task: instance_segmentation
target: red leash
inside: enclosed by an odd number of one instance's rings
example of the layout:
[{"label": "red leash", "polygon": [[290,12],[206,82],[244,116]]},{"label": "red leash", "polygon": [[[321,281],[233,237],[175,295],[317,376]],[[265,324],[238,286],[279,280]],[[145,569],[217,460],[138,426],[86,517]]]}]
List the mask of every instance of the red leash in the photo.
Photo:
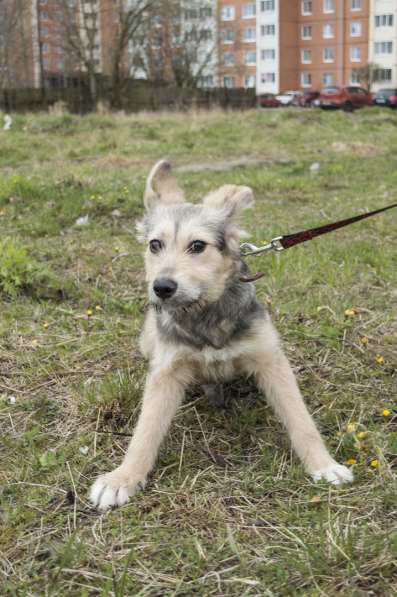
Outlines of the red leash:
[{"label": "red leash", "polygon": [[363,214],[332,223],[291,234],[277,237],[271,240],[270,243],[262,247],[257,247],[253,244],[247,243],[242,244],[240,248],[242,257],[251,255],[255,255],[272,250],[281,251],[312,239],[316,237],[333,231],[340,228],[375,215],[393,208],[397,206],[397,202],[385,207]]},{"label": "red leash", "polygon": [[[282,251],[289,248],[312,239],[323,234],[331,232],[340,228],[391,209],[397,206],[397,202],[379,209],[363,214],[345,219],[332,223],[291,234],[277,237],[273,239],[266,245],[259,247],[249,243],[245,243],[240,246],[241,256],[243,257],[260,254],[271,250]],[[259,272],[251,276],[241,276],[240,280],[244,282],[254,282],[265,274]]]}]

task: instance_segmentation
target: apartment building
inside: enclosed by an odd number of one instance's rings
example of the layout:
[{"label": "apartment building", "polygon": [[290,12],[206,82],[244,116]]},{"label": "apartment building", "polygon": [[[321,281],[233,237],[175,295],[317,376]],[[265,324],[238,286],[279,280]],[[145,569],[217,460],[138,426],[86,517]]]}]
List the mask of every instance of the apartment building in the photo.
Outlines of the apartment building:
[{"label": "apartment building", "polygon": [[397,0],[370,0],[369,53],[369,62],[374,65],[373,82],[372,89],[375,90],[382,88],[397,88]]},{"label": "apartment building", "polygon": [[256,52],[257,24],[256,20],[257,8],[257,2],[245,0],[218,0],[218,36],[219,40],[218,53],[218,64],[219,82],[221,86],[232,88],[236,87],[255,88],[256,84],[257,60]]},{"label": "apartment building", "polygon": [[291,89],[314,90],[329,85],[344,85],[357,82],[357,69],[368,64],[369,15],[369,0],[262,0],[257,3],[257,42],[258,46],[257,75],[257,93],[275,92]]}]

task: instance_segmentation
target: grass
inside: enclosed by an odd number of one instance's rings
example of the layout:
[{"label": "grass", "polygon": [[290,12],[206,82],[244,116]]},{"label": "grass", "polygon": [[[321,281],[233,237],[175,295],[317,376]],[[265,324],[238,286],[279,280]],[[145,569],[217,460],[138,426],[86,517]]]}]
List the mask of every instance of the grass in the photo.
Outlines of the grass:
[{"label": "grass", "polygon": [[[268,304],[309,406],[332,451],[341,463],[354,458],[355,484],[340,488],[313,484],[303,472],[277,419],[252,387],[237,382],[228,389],[228,409],[216,410],[196,391],[177,416],[148,488],[125,507],[100,517],[87,503],[87,490],[95,476],[119,463],[137,416],[146,367],[136,348],[145,305],[145,288],[141,250],[134,237],[134,222],[141,214],[145,176],[154,161],[166,155],[184,169],[177,175],[195,201],[212,188],[229,182],[253,186],[258,202],[244,223],[254,242],[352,215],[396,201],[397,165],[397,114],[376,108],[351,114],[292,109],[238,113],[85,116],[15,115],[12,131],[0,131],[0,304],[0,482],[1,486],[0,585],[6,595],[137,595],[141,596],[234,595],[390,595],[397,590],[392,527],[396,504],[395,467],[397,435],[395,424],[396,366],[397,213],[392,211],[281,254],[249,259],[253,269],[267,272],[257,286],[259,296]],[[189,165],[227,162],[242,156],[263,161],[224,171],[189,171]],[[321,165],[315,176],[308,169],[314,161]],[[87,226],[75,226],[76,219],[87,216]]]}]

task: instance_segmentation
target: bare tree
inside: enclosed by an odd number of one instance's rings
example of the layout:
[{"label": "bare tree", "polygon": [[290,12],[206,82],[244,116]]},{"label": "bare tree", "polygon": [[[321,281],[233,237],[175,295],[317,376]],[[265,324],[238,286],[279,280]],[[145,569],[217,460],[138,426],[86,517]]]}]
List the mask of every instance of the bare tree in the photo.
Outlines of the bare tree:
[{"label": "bare tree", "polygon": [[28,23],[27,18],[29,13],[30,3],[26,0],[9,0],[0,2],[0,89],[7,89],[20,86],[25,82],[32,84],[29,68],[31,51],[28,40],[29,36],[27,30]]},{"label": "bare tree", "polygon": [[52,20],[57,24],[58,32],[59,48],[68,58],[69,68],[77,72],[85,72],[87,75],[90,97],[93,107],[97,105],[98,95],[97,75],[100,71],[101,54],[100,49],[100,25],[99,18],[100,12],[97,0],[49,0],[48,4],[52,11]]},{"label": "bare tree", "polygon": [[149,80],[172,84],[178,87],[193,88],[199,86],[205,78],[213,84],[216,61],[216,51],[217,45],[215,21],[216,17],[215,8],[216,3],[210,0],[206,2],[199,2],[195,0],[159,0],[155,5],[147,22],[148,27],[147,34],[136,49],[136,56],[142,69]]},{"label": "bare tree", "polygon": [[111,47],[110,73],[111,99],[111,103],[113,107],[120,107],[122,92],[128,80],[133,75],[137,65],[135,59],[133,48],[139,46],[147,33],[151,11],[157,3],[156,0],[131,0],[127,2],[124,0],[118,0],[115,15],[115,20],[113,36]]},{"label": "bare tree", "polygon": [[370,92],[372,84],[376,81],[377,70],[378,72],[381,67],[374,63],[368,63],[360,67],[353,69],[353,72],[359,81],[367,87]]}]

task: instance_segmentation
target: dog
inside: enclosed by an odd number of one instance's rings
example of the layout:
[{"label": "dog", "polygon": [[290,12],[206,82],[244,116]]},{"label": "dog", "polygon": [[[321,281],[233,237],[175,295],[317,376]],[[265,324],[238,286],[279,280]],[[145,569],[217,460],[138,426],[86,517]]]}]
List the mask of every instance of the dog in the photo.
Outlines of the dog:
[{"label": "dog", "polygon": [[146,245],[145,264],[150,307],[147,313],[140,339],[140,350],[150,363],[140,415],[131,441],[121,465],[113,471],[99,477],[91,487],[90,500],[101,511],[127,503],[136,492],[145,487],[148,475],[154,466],[159,448],[189,385],[195,383],[216,384],[240,375],[252,376],[287,429],[294,450],[313,479],[338,484],[354,480],[351,470],[335,461],[329,453],[304,403],[290,365],[281,348],[278,335],[265,309],[257,299],[254,284],[249,281],[248,270],[240,255],[240,240],[239,215],[253,204],[253,192],[249,187],[226,185],[209,194],[199,204],[187,203],[167,161],[162,160],[154,166],[148,177],[144,200],[146,215],[137,225],[138,239]]}]

